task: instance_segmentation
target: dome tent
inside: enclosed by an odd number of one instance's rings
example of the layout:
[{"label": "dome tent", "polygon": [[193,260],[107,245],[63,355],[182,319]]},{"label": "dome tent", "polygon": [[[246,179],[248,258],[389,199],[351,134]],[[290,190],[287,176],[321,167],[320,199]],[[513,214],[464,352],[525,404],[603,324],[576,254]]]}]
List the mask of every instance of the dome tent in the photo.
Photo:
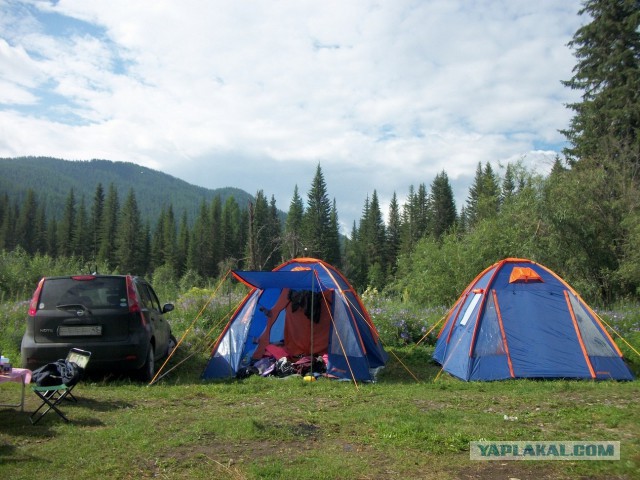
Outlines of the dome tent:
[{"label": "dome tent", "polygon": [[485,269],[468,286],[451,309],[439,334],[433,357],[442,365],[444,371],[463,380],[497,380],[513,378],[578,378],[632,380],[633,376],[623,359],[620,350],[604,328],[597,315],[565,281],[546,267],[526,259],[507,258]]},{"label": "dome tent", "polygon": [[[241,370],[250,366],[262,357],[265,347],[276,346],[295,355],[325,356],[327,374],[333,377],[363,381],[374,381],[376,370],[385,364],[387,356],[380,342],[378,333],[360,299],[345,277],[334,267],[323,261],[311,258],[297,258],[280,265],[270,272],[256,271],[234,271],[233,275],[251,288],[232,316],[215,345],[208,363],[202,375],[204,379],[236,377]],[[319,316],[304,318],[302,310],[292,315],[291,292],[308,292],[317,300],[311,308],[321,309]],[[275,316],[269,317],[270,312],[281,302],[285,308]]]}]

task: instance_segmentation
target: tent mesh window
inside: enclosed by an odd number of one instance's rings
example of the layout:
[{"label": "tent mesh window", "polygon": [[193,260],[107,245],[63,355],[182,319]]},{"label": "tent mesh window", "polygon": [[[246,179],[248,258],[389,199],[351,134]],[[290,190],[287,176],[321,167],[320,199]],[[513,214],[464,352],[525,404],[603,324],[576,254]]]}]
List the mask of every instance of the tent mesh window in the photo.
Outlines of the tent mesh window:
[{"label": "tent mesh window", "polygon": [[573,293],[569,292],[569,297],[572,308],[575,314],[579,330],[588,355],[592,356],[611,357],[617,357],[618,355],[611,346],[593,320]]},{"label": "tent mesh window", "polygon": [[495,303],[492,295],[487,296],[487,303],[481,321],[480,329],[474,351],[474,356],[479,357],[491,355],[504,355],[505,351],[499,324]]}]

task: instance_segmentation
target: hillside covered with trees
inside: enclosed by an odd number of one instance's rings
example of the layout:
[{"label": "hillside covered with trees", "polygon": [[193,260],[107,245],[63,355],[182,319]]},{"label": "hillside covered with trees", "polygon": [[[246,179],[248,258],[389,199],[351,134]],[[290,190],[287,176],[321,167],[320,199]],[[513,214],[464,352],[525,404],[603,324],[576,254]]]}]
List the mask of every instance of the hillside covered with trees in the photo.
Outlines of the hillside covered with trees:
[{"label": "hillside covered with trees", "polygon": [[48,208],[49,198],[39,196],[26,180],[15,177],[0,184],[0,247],[5,255],[18,251],[30,256],[75,257],[106,270],[154,275],[161,271],[169,278],[205,282],[233,268],[269,269],[287,259],[301,255],[319,257],[339,267],[359,290],[373,289],[430,305],[449,305],[465,285],[487,266],[505,257],[524,257],[542,263],[563,276],[588,300],[603,303],[640,298],[640,139],[640,8],[637,1],[587,0],[581,13],[591,20],[576,32],[571,43],[577,62],[566,87],[581,92],[581,101],[567,106],[574,113],[569,127],[563,131],[569,144],[546,177],[515,163],[503,166],[479,163],[465,205],[456,206],[447,174],[444,170],[430,182],[408,187],[408,199],[401,205],[394,194],[388,212],[382,212],[375,188],[363,202],[362,215],[342,242],[338,230],[338,205],[330,199],[320,164],[317,168],[305,197],[296,189],[283,221],[274,198],[259,190],[250,203],[231,195],[189,200],[199,207],[191,214],[184,205],[165,198],[157,216],[143,215],[152,199],[141,197],[139,188],[122,191],[98,169],[86,175],[83,186],[92,188],[90,194],[75,185],[60,193],[66,199],[58,217]]}]

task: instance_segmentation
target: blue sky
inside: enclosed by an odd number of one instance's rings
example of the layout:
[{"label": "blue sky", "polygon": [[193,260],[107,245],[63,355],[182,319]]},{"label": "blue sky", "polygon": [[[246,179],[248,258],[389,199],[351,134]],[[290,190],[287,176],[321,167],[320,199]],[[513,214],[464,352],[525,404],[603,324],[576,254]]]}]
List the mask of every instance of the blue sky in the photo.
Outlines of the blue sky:
[{"label": "blue sky", "polygon": [[384,210],[394,192],[402,202],[412,185],[431,184],[436,174],[446,170],[461,208],[478,162],[504,165],[521,159],[529,167],[545,173],[565,143],[558,130],[567,126],[572,114],[565,106],[579,96],[560,83],[570,78],[575,59],[567,44],[579,26],[589,20],[578,16],[580,0],[542,0],[318,1],[90,0],[30,1],[0,0],[0,156],[46,155],[72,160],[103,159],[135,162],[207,188],[234,186],[254,194],[260,189],[286,212],[296,185],[304,199],[318,164],[322,167],[330,198],[335,200],[346,232],[359,217],[366,198],[376,190]]}]

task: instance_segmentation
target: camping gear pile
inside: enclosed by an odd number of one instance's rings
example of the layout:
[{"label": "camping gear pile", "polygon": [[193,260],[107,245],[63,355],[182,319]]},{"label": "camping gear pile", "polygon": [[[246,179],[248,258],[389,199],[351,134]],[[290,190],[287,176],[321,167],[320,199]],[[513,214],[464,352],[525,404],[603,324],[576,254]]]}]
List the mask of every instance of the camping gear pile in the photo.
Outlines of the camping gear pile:
[{"label": "camping gear pile", "polygon": [[290,355],[282,346],[272,345],[268,345],[265,350],[265,355],[261,358],[252,362],[249,366],[240,369],[236,375],[238,379],[246,378],[252,375],[259,375],[263,377],[271,376],[281,378],[293,376],[306,376],[311,375],[315,377],[326,376],[328,358],[327,354],[319,355],[314,357],[307,355],[296,357]]}]

